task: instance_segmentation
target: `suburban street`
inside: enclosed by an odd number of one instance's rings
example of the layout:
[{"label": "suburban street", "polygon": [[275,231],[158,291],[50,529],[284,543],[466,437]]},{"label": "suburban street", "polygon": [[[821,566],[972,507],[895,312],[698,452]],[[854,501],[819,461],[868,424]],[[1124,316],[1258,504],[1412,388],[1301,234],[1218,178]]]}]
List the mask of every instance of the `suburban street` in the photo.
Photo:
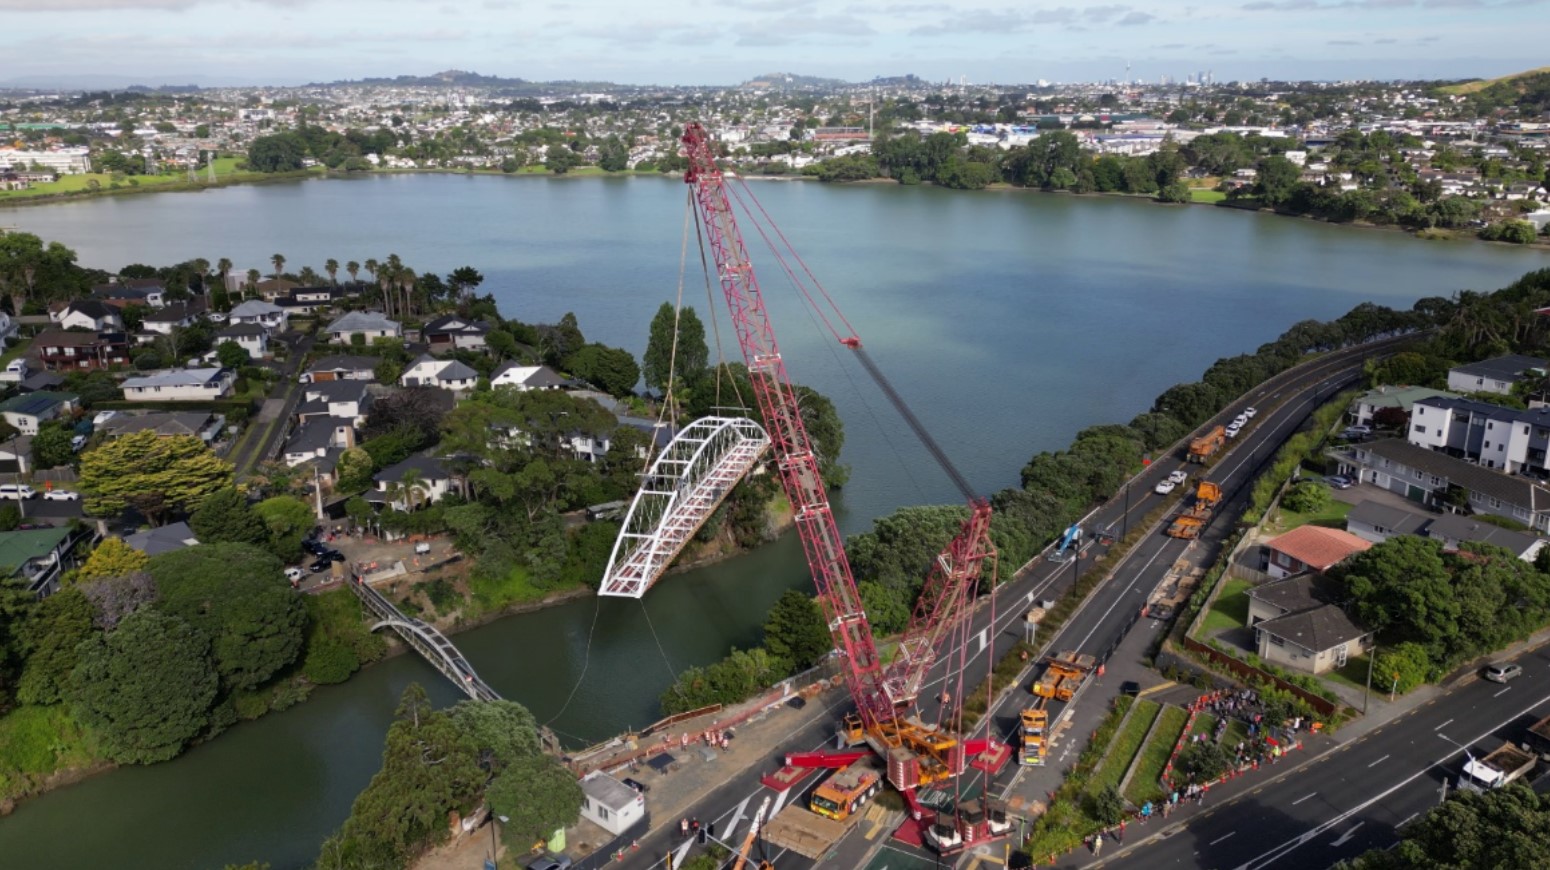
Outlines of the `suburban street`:
[{"label": "suburban street", "polygon": [[[1388,341],[1334,354],[1273,379],[1220,414],[1217,421],[1229,420],[1244,406],[1257,405],[1262,413],[1205,475],[1224,489],[1224,504],[1191,558],[1207,559],[1235,517],[1246,501],[1250,484],[1261,467],[1324,399],[1359,379],[1364,356],[1386,350]],[[1073,648],[1105,658],[1137,623],[1141,605],[1190,543],[1154,533],[1145,536],[1115,568],[1111,579],[1097,588],[1086,604],[1053,638],[1037,640],[1043,652]],[[1035,601],[1057,597],[1073,581],[1073,566],[1038,558],[998,591],[993,626],[991,609],[982,606],[972,617],[969,685],[977,683],[990,663],[1022,639],[1024,614]],[[770,794],[758,777],[780,766],[784,754],[833,746],[834,724],[849,704],[847,699],[826,718],[795,734],[783,746],[769,748],[767,764],[738,773],[696,805],[691,816],[717,822],[717,837],[730,842],[740,835],[735,825],[750,815],[758,793]],[[1109,524],[1137,524],[1161,502],[1151,488],[1173,470],[1186,466],[1179,455],[1168,455],[1149,465],[1132,481],[1128,498],[1114,497],[1080,521],[1090,533]],[[677,819],[658,819],[658,828],[625,865],[635,867],[659,866],[671,848],[679,861],[688,853],[669,831]],[[822,866],[862,867],[885,836],[854,836],[854,829]],[[1010,692],[985,718],[976,733],[991,726],[999,739],[1007,740],[1019,709],[1033,696],[1021,689]],[[1080,707],[1100,714],[1119,689],[1118,681],[1104,681],[1079,695]],[[928,854],[892,843],[883,864],[893,868],[934,865]],[[1065,765],[1061,753],[1079,751],[1086,731],[1076,727],[1041,773],[1057,778]],[[928,697],[942,683],[945,661],[935,669],[919,704],[922,719],[933,721],[941,712]],[[807,793],[822,777],[813,775],[774,804],[776,810],[793,803],[805,803]],[[1021,768],[1009,764],[988,784],[994,793],[1002,792]],[[779,866],[803,868],[815,863],[797,855],[776,853]],[[985,774],[974,769],[962,779],[961,788],[970,794],[983,784]],[[1105,548],[1093,543],[1083,556],[1084,563],[1102,553]],[[1052,723],[1068,713],[1058,703],[1052,707]],[[1159,624],[1147,619],[1140,624],[1150,632]]]},{"label": "suburban street", "polygon": [[1189,867],[1258,869],[1273,867],[1327,867],[1373,848],[1387,847],[1398,840],[1396,829],[1441,801],[1444,781],[1456,788],[1466,746],[1477,759],[1507,740],[1520,740],[1524,729],[1550,712],[1550,651],[1541,649],[1519,657],[1525,674],[1505,686],[1468,676],[1463,684],[1396,721],[1291,771],[1200,817],[1163,830],[1156,842],[1141,842],[1101,863],[1109,867]]}]

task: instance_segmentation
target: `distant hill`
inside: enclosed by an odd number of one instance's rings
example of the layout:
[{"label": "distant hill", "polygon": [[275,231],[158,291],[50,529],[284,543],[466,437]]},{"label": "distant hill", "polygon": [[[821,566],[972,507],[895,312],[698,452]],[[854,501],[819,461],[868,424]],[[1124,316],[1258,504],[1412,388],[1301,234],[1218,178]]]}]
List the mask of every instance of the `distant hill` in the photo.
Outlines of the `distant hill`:
[{"label": "distant hill", "polygon": [[1450,95],[1466,95],[1476,93],[1492,86],[1513,81],[1531,76],[1550,74],[1550,67],[1542,67],[1536,69],[1516,73],[1489,80],[1484,79],[1464,82],[1439,88],[1439,92]]},{"label": "distant hill", "polygon": [[743,88],[819,88],[844,86],[848,84],[845,80],[778,72],[755,76],[739,86]]},{"label": "distant hill", "polygon": [[1550,112],[1550,66],[1484,82],[1472,82],[1450,88],[1469,88],[1464,91],[1441,89],[1443,93],[1460,93],[1474,103],[1477,109],[1483,111],[1509,107],[1517,109],[1522,117],[1531,118]]}]

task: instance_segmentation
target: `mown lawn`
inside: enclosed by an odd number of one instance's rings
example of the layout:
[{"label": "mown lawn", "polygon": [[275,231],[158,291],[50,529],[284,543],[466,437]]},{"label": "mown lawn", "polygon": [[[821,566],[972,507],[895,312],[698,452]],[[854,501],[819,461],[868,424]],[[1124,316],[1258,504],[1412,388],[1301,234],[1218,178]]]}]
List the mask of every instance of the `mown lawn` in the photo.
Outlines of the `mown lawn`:
[{"label": "mown lawn", "polygon": [[1125,793],[1125,798],[1136,806],[1160,799],[1163,795],[1159,779],[1170,758],[1174,746],[1183,730],[1188,714],[1182,707],[1167,706],[1160,714],[1161,720],[1153,734],[1152,739],[1143,747],[1137,769]]},{"label": "mown lawn", "polygon": [[1222,201],[1226,199],[1226,194],[1216,190],[1205,188],[1191,188],[1190,193],[1192,202],[1213,204]]},{"label": "mown lawn", "polygon": [[1228,579],[1217,598],[1213,602],[1202,627],[1203,634],[1207,637],[1213,636],[1220,631],[1242,627],[1246,624],[1248,616],[1249,599],[1246,593],[1253,585],[1251,581],[1243,579]]},{"label": "mown lawn", "polygon": [[1211,714],[1200,714],[1196,719],[1190,731],[1191,735],[1199,734],[1204,735],[1205,739],[1209,739],[1212,735],[1217,722],[1217,717]]},{"label": "mown lawn", "polygon": [[1312,525],[1344,529],[1346,518],[1352,507],[1349,503],[1333,500],[1325,508],[1317,512],[1301,513],[1281,508],[1277,510],[1274,528],[1282,532],[1304,525]]},{"label": "mown lawn", "polygon": [[1156,702],[1142,699],[1137,702],[1123,730],[1110,745],[1104,761],[1091,781],[1089,792],[1096,795],[1107,786],[1117,785],[1123,777],[1157,715],[1159,706]]}]

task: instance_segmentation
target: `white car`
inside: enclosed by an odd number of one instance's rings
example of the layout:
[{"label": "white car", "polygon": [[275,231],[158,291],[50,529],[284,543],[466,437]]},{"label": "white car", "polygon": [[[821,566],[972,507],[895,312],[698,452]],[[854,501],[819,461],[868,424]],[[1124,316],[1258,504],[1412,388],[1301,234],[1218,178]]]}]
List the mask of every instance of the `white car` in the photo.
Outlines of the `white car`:
[{"label": "white car", "polygon": [[59,489],[47,490],[43,493],[44,500],[67,501],[74,501],[79,500],[80,496],[77,492]]},{"label": "white car", "polygon": [[298,567],[290,567],[285,569],[284,573],[287,579],[293,583],[299,582],[305,575],[303,570]]},{"label": "white car", "polygon": [[1234,427],[1241,428],[1247,424],[1249,418],[1245,415],[1241,414],[1234,419],[1232,424]]},{"label": "white car", "polygon": [[1241,426],[1234,424],[1229,426],[1225,429],[1225,433],[1228,438],[1235,438],[1241,430]]},{"label": "white car", "polygon": [[1180,485],[1186,482],[1188,475],[1186,471],[1179,469],[1169,474],[1167,480],[1176,485]]},{"label": "white car", "polygon": [[99,428],[118,415],[118,411],[114,410],[105,410],[96,414],[91,421],[94,428]]},{"label": "white car", "polygon": [[1155,492],[1162,495],[1166,495],[1172,492],[1175,488],[1177,484],[1171,479],[1160,481],[1154,488]]},{"label": "white car", "polygon": [[1257,414],[1257,409],[1253,407],[1248,407],[1242,412],[1242,416],[1249,419],[1253,419]]},{"label": "white car", "polygon": [[0,499],[21,500],[32,498],[36,493],[29,485],[23,484],[0,484]]}]

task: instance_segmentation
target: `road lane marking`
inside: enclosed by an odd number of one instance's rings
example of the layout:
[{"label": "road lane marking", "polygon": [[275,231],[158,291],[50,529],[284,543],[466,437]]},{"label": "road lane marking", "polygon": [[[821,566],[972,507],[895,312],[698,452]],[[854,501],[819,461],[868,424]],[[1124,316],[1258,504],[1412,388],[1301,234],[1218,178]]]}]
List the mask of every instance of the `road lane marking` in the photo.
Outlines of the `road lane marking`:
[{"label": "road lane marking", "polygon": [[1396,830],[1407,824],[1418,816],[1420,812],[1416,812],[1407,817],[1395,826]]},{"label": "road lane marking", "polygon": [[1493,697],[1499,697],[1509,691],[1510,691],[1511,687],[1509,686],[1502,689],[1494,694]]},{"label": "road lane marking", "polygon": [[[1334,818],[1239,865],[1235,870],[1257,870],[1281,859],[1308,841],[1403,788],[1425,775],[1433,768],[1445,762],[1456,753],[1451,747],[1448,752],[1395,785]],[[1550,701],[1550,695],[1546,695],[1514,714],[1505,718],[1473,739],[1471,744],[1480,742],[1506,723],[1523,716]]]},{"label": "road lane marking", "polygon": [[1386,760],[1391,756],[1385,755],[1366,766],[1370,769]]},{"label": "road lane marking", "polygon": [[1455,720],[1451,718],[1434,727],[1433,731],[1439,731],[1443,728],[1452,723]]},{"label": "road lane marking", "polygon": [[1209,845],[1213,846],[1218,844],[1234,836],[1236,832],[1230,832],[1224,836],[1213,841]]},{"label": "road lane marking", "polygon": [[1316,796],[1316,792],[1305,796],[1293,802],[1291,805],[1295,806],[1315,796]]},{"label": "road lane marking", "polygon": [[1341,846],[1350,841],[1354,836],[1357,830],[1366,823],[1363,821],[1356,824],[1344,834],[1331,843],[1331,846],[1336,847]]}]

